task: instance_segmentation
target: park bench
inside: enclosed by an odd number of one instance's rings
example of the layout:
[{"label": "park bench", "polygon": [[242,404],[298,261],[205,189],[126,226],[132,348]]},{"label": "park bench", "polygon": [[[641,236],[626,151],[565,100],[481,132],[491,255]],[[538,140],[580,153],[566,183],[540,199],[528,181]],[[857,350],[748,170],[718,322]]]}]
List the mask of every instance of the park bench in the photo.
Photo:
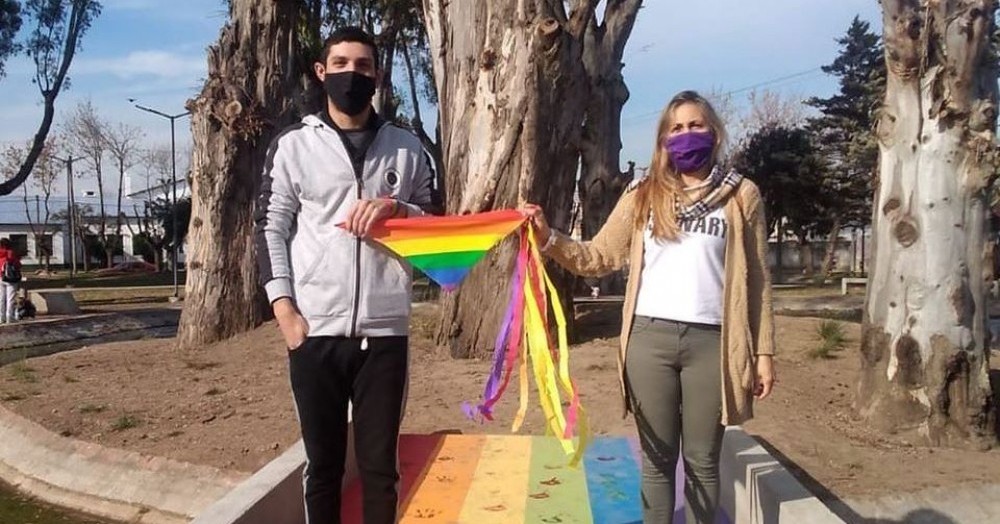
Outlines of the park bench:
[{"label": "park bench", "polygon": [[841,279],[842,291],[842,295],[847,295],[848,290],[848,286],[853,284],[862,285],[867,285],[867,278],[863,277],[845,277]]}]

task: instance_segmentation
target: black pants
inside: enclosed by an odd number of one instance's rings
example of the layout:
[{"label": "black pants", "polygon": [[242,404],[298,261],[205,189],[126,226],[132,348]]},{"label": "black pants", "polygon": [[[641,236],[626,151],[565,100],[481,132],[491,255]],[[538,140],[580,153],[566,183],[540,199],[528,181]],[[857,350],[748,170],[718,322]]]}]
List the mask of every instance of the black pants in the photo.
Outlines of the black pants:
[{"label": "black pants", "polygon": [[345,468],[348,401],[352,403],[356,456],[362,486],[364,524],[391,524],[397,520],[398,490],[397,446],[408,370],[408,337],[358,338],[330,337],[311,337],[297,349],[289,352],[291,384],[302,432],[307,461],[304,473],[305,504],[308,524],[340,524],[342,479]]}]

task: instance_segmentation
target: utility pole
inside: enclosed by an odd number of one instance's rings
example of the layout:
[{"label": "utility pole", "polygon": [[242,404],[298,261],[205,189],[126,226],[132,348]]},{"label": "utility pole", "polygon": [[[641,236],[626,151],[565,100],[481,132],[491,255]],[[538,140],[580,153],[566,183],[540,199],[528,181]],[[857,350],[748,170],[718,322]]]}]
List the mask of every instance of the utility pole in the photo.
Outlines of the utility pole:
[{"label": "utility pole", "polygon": [[67,169],[67,189],[68,201],[67,205],[68,227],[68,234],[70,245],[71,262],[70,271],[70,280],[74,279],[76,275],[77,269],[76,230],[76,210],[73,186],[73,163],[82,158],[74,158],[71,154],[65,159],[53,156],[55,160],[66,163]]}]

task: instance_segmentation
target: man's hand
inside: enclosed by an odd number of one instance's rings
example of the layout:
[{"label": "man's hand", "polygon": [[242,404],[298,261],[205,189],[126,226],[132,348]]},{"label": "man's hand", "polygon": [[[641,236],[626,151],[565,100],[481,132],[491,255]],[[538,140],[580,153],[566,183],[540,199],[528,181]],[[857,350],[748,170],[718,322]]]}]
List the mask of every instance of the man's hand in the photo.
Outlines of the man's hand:
[{"label": "man's hand", "polygon": [[762,400],[768,397],[772,391],[775,380],[775,375],[772,355],[759,355],[756,360],[755,367],[755,377],[753,394],[757,399]]},{"label": "man's hand", "polygon": [[379,222],[392,217],[396,214],[399,208],[398,201],[391,199],[374,199],[372,200],[362,200],[357,202],[349,214],[347,219],[344,224],[345,229],[356,236],[363,237],[368,235],[373,225]]},{"label": "man's hand", "polygon": [[308,335],[309,327],[307,322],[289,298],[281,298],[273,304],[274,313],[288,350],[296,350],[304,343]]}]

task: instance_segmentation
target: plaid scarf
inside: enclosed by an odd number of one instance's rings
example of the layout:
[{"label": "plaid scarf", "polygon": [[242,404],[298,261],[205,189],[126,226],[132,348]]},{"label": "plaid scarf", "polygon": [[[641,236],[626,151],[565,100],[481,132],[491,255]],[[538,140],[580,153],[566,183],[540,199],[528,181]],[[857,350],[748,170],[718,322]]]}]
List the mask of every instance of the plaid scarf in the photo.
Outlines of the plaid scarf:
[{"label": "plaid scarf", "polygon": [[701,198],[689,205],[682,204],[679,199],[675,200],[678,222],[696,220],[703,217],[713,211],[725,200],[740,183],[743,176],[732,169],[727,174],[717,165],[708,177],[708,184],[709,188],[706,194]]}]

